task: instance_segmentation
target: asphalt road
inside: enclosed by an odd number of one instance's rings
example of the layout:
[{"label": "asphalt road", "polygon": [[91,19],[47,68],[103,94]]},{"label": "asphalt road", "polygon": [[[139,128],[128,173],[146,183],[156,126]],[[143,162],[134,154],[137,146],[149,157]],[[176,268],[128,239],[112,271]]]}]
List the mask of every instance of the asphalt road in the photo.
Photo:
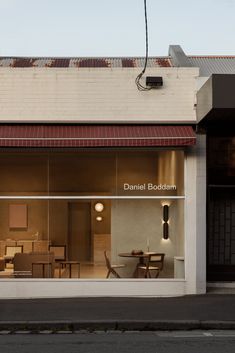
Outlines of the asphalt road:
[{"label": "asphalt road", "polygon": [[135,333],[131,332],[109,332],[54,334],[1,334],[0,339],[0,352],[5,353],[60,353],[64,352],[75,353],[153,353],[235,353],[235,331],[212,331],[206,332],[196,331],[186,332],[139,332]]}]

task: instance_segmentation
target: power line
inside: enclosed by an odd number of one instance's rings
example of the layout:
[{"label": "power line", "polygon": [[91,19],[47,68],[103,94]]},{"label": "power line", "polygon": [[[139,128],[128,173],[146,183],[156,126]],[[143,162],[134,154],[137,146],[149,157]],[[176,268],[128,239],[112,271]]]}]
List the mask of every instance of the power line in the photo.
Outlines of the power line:
[{"label": "power line", "polygon": [[151,89],[151,87],[147,87],[142,85],[140,82],[141,79],[146,70],[148,61],[148,26],[147,9],[147,0],[144,0],[144,5],[145,23],[145,42],[146,46],[145,61],[144,67],[140,74],[136,77],[135,82],[137,86],[138,90],[143,91],[147,91]]}]

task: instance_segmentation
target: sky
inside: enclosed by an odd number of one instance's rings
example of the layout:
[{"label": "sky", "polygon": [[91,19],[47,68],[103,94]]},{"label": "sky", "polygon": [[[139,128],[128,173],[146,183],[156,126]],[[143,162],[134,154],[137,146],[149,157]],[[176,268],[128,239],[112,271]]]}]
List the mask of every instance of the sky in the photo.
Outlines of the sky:
[{"label": "sky", "polygon": [[[57,56],[61,57],[100,56],[145,56],[144,0],[0,0],[0,56]],[[149,36],[149,56],[167,56],[169,44],[180,44],[187,55],[235,55],[235,0],[147,0]]]}]

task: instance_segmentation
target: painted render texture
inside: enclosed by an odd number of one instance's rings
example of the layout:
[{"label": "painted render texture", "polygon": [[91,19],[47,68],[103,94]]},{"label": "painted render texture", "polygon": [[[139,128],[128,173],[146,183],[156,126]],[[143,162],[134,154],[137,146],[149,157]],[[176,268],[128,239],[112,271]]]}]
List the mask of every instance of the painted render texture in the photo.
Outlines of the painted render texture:
[{"label": "painted render texture", "polygon": [[[54,122],[66,123],[70,122],[103,123],[182,123],[196,124],[196,103],[197,79],[200,69],[191,67],[183,68],[174,68],[148,68],[147,75],[163,76],[163,87],[147,92],[138,91],[135,84],[135,79],[141,68],[84,68],[80,69],[70,68],[0,68],[0,122]],[[159,279],[157,283],[153,281],[145,281],[141,285],[139,280],[133,279],[108,280],[102,279],[58,281],[49,279],[39,280],[32,279],[25,281],[18,279],[13,281],[1,280],[0,293],[0,298],[27,297],[89,296],[162,296],[204,293],[206,289],[205,274],[205,218],[204,214],[205,188],[205,166],[203,160],[205,152],[205,142],[202,138],[199,145],[185,152],[185,230],[185,265],[186,279]],[[202,158],[197,160],[198,153]]]},{"label": "painted render texture", "polygon": [[196,122],[195,102],[196,96],[196,79],[200,71],[196,68],[149,68],[146,73],[148,75],[163,76],[163,87],[146,92],[138,91],[135,84],[135,79],[141,68],[83,68],[79,69],[69,68],[5,68],[0,68],[0,122],[48,122],[101,122],[114,123],[141,122],[145,123],[150,122]]}]

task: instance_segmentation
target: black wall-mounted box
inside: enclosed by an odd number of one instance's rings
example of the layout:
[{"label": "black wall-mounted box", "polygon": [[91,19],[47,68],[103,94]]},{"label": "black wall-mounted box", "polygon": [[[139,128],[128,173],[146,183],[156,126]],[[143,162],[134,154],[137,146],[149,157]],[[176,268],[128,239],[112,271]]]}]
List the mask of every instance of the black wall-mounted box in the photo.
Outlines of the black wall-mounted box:
[{"label": "black wall-mounted box", "polygon": [[163,85],[163,79],[164,78],[160,77],[147,76],[146,79],[146,85],[155,88],[164,86]]}]

